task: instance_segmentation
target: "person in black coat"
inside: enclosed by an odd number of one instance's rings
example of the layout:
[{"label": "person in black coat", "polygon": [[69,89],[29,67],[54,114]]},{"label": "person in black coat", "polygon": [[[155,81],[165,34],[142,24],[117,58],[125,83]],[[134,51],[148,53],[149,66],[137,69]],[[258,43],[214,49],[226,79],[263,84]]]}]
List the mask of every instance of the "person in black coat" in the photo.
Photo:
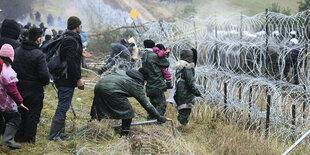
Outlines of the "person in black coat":
[{"label": "person in black coat", "polygon": [[60,57],[61,61],[67,61],[67,74],[60,78],[55,80],[55,83],[58,90],[58,105],[53,118],[48,139],[58,142],[62,140],[62,136],[65,131],[65,126],[66,114],[70,107],[75,87],[77,87],[80,89],[84,89],[84,82],[81,77],[81,64],[82,50],[83,52],[81,40],[79,33],[81,30],[81,22],[79,18],[71,15],[67,22],[67,29],[64,34],[64,38],[60,47]]},{"label": "person in black coat", "polygon": [[29,108],[29,112],[23,109],[18,109],[22,117],[22,121],[15,137],[16,142],[26,142],[35,143],[35,139],[37,130],[37,124],[39,123],[41,112],[43,105],[44,91],[43,86],[48,85],[49,83],[49,76],[47,64],[44,53],[38,48],[42,40],[42,36],[43,32],[40,28],[31,28],[29,31],[29,40],[22,42],[21,46],[15,50],[15,60],[13,64],[13,69],[16,71],[19,82],[17,83],[17,87],[22,96],[24,100],[24,104]]},{"label": "person in black coat", "polygon": [[5,44],[9,44],[15,49],[20,46],[20,42],[17,41],[21,32],[20,26],[19,25],[15,20],[5,19],[2,24],[1,33],[0,43],[0,47]]}]

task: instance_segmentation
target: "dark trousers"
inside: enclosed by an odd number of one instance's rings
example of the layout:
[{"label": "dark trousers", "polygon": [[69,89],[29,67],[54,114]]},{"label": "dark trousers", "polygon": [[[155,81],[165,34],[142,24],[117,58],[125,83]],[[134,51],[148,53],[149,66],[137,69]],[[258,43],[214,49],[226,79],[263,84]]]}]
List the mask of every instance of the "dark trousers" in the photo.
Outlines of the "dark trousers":
[{"label": "dark trousers", "polygon": [[10,111],[6,111],[0,112],[1,118],[3,122],[3,131],[2,135],[4,133],[5,129],[5,124],[9,124],[14,125],[14,126],[19,127],[19,126],[21,122],[21,116],[19,112],[14,110],[8,110]]},{"label": "dark trousers", "polygon": [[28,90],[26,91],[19,88],[20,93],[24,100],[23,104],[30,109],[29,110],[29,111],[20,108],[19,111],[21,115],[22,120],[19,129],[16,134],[14,139],[18,142],[28,142],[35,143],[35,139],[37,131],[37,124],[39,123],[40,119],[41,111],[43,107],[44,90],[43,89],[38,89]]},{"label": "dark trousers", "polygon": [[2,112],[0,112],[0,135],[3,135],[5,130],[6,125],[4,124],[6,124],[5,121],[4,117]]},{"label": "dark trousers", "polygon": [[[164,115],[166,111],[166,100],[165,96],[164,91],[160,91],[156,96],[149,96],[150,101],[151,103],[159,113],[161,116],[165,116]],[[157,119],[155,118],[148,114],[147,120],[148,118],[148,120]]]}]

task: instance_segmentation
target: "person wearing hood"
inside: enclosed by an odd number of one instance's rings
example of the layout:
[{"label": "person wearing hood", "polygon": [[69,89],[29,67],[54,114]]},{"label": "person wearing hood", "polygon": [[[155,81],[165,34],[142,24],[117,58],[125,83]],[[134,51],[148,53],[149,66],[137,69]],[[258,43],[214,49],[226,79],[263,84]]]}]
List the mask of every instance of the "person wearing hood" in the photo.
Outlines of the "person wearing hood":
[{"label": "person wearing hood", "polygon": [[48,28],[45,32],[45,38],[43,42],[42,43],[41,47],[39,48],[43,49],[50,43],[53,41],[52,35],[52,31],[49,29]]},{"label": "person wearing hood", "polygon": [[81,76],[81,59],[83,50],[82,45],[81,38],[79,34],[82,28],[81,24],[82,24],[81,20],[77,16],[72,16],[68,18],[67,25],[67,29],[64,34],[64,38],[60,47],[60,57],[61,61],[67,61],[67,73],[54,81],[58,91],[58,104],[51,124],[50,131],[48,138],[48,140],[52,140],[56,142],[61,142],[64,134],[65,130],[65,126],[66,114],[71,104],[73,95],[74,94],[75,86],[82,90],[84,89],[84,82]]},{"label": "person wearing hood", "polygon": [[24,142],[35,143],[35,141],[37,130],[37,125],[39,122],[43,105],[44,91],[43,86],[48,85],[49,83],[49,74],[47,64],[44,53],[38,48],[42,40],[42,36],[43,32],[40,28],[31,28],[29,31],[29,40],[22,42],[22,45],[16,49],[15,58],[13,65],[13,69],[16,71],[19,82],[17,83],[17,87],[22,96],[24,100],[24,104],[29,108],[29,112],[23,109],[19,109],[20,114],[21,112],[22,120],[19,129],[15,137],[16,142]]},{"label": "person wearing hood", "polygon": [[19,41],[18,40],[19,36],[21,32],[21,30],[19,24],[14,20],[9,19],[5,19],[2,24],[1,33],[0,43],[0,47],[1,47],[5,44],[9,44],[15,49],[21,45]]},{"label": "person wearing hood", "polygon": [[14,142],[14,137],[19,126],[21,121],[21,116],[17,109],[17,105],[18,106],[25,109],[25,111],[29,109],[23,105],[23,99],[20,94],[18,90],[17,91],[16,82],[18,81],[16,72],[12,69],[11,65],[14,60],[14,50],[12,46],[8,44],[4,44],[1,48],[0,53],[0,58],[2,62],[4,62],[3,66],[3,70],[0,74],[0,114],[3,116],[6,123],[5,131],[3,137],[2,143],[1,144],[9,147],[15,149],[20,149],[21,145]]},{"label": "person wearing hood", "polygon": [[173,68],[176,70],[176,76],[175,74],[176,79],[176,83],[173,89],[175,89],[175,93],[169,95],[175,95],[173,96],[178,112],[178,116],[177,118],[179,122],[183,125],[187,125],[189,121],[189,117],[191,112],[191,110],[194,106],[194,98],[199,96],[203,98],[203,97],[198,88],[196,87],[195,82],[195,67],[197,60],[197,53],[195,49],[191,49],[193,50],[182,50],[180,53],[180,59],[175,65]]},{"label": "person wearing hood", "polygon": [[[155,108],[156,108],[160,115],[164,115],[166,111],[166,100],[164,92],[166,91],[167,87],[162,71],[162,68],[168,68],[170,64],[169,65],[169,60],[160,58],[153,50],[152,48],[155,47],[155,43],[151,40],[145,40],[144,43],[145,49],[142,53],[142,67],[148,70],[150,76],[147,80],[146,89],[147,96],[149,97],[150,101]],[[153,119],[151,115],[148,115],[148,120]]]},{"label": "person wearing hood", "polygon": [[128,135],[130,128],[131,122],[135,115],[132,107],[127,97],[134,97],[153,118],[157,119],[159,123],[164,123],[167,119],[161,115],[147,99],[144,92],[144,82],[148,79],[149,75],[147,70],[141,67],[137,72],[137,70],[119,71],[113,72],[104,77],[99,81],[97,83],[94,91],[95,95],[92,106],[90,116],[91,114],[91,119],[95,119],[99,120],[107,118],[110,119],[122,119],[122,135]]}]

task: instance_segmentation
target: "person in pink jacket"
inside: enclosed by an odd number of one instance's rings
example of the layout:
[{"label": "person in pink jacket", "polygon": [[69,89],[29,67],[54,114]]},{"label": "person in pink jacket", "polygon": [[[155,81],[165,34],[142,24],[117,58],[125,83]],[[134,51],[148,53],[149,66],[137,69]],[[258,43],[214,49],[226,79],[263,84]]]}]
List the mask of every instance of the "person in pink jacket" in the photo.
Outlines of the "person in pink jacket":
[{"label": "person in pink jacket", "polygon": [[2,72],[3,62],[3,61],[0,57],[0,74]]},{"label": "person in pink jacket", "polygon": [[21,116],[17,109],[17,105],[18,106],[27,110],[29,109],[23,105],[23,100],[20,94],[17,89],[16,84],[17,80],[18,81],[16,72],[12,69],[11,65],[14,59],[14,50],[12,46],[8,44],[5,44],[1,47],[0,52],[0,59],[4,61],[3,62],[2,70],[0,74],[0,112],[3,117],[4,117],[6,124],[5,130],[1,144],[9,147],[13,149],[20,149],[21,145],[17,143],[13,140],[15,136],[16,132],[21,121]]}]

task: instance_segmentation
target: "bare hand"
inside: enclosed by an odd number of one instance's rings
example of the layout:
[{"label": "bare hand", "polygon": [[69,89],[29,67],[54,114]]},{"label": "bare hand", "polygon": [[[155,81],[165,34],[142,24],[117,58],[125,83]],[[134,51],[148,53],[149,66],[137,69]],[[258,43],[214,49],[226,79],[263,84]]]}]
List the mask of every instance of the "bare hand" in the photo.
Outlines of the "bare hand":
[{"label": "bare hand", "polygon": [[19,107],[24,109],[28,111],[30,110],[25,106],[22,104],[20,104]]},{"label": "bare hand", "polygon": [[203,99],[205,99],[203,95],[204,94],[200,94],[200,97]]},{"label": "bare hand", "polygon": [[85,83],[83,79],[81,79],[77,81],[77,85],[78,89],[83,90],[84,90]]},{"label": "bare hand", "polygon": [[167,48],[166,51],[166,53],[170,53],[171,49],[169,48]]}]

